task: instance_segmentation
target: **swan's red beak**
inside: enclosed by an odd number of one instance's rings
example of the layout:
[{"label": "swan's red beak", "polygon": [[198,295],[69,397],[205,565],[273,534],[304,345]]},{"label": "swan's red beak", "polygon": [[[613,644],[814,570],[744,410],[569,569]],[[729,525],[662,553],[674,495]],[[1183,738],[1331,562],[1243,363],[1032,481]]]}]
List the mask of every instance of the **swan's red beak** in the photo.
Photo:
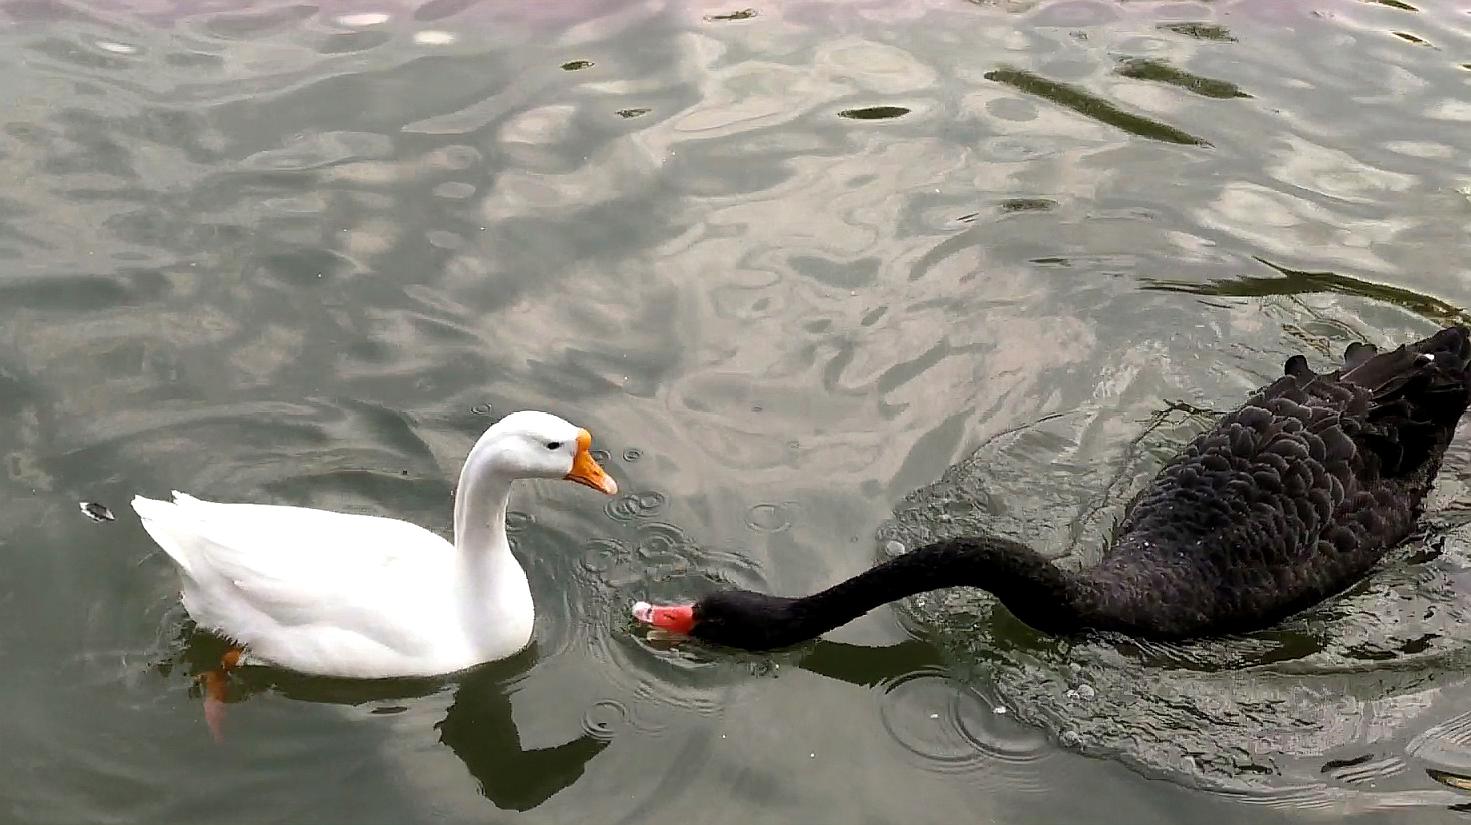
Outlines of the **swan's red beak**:
[{"label": "swan's red beak", "polygon": [[639,601],[632,606],[632,613],[634,618],[659,630],[684,635],[689,635],[695,623],[693,604],[662,606],[655,606],[647,602]]},{"label": "swan's red beak", "polygon": [[585,429],[581,429],[578,434],[577,441],[578,450],[574,458],[572,470],[566,475],[565,479],[579,483],[609,495],[616,495],[618,488],[616,483],[604,470],[590,454],[591,434]]}]

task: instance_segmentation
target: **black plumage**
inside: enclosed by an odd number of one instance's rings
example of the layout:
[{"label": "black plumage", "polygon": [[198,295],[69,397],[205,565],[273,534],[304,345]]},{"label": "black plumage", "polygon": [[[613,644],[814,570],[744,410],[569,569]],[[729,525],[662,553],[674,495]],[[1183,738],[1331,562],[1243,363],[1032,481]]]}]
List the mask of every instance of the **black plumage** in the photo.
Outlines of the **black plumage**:
[{"label": "black plumage", "polygon": [[693,604],[691,632],[696,637],[745,649],[770,649],[815,637],[882,604],[911,594],[952,586],[973,586],[992,592],[1018,618],[1041,631],[1062,634],[1097,628],[1145,637],[1177,639],[1260,629],[1328,598],[1363,577],[1385,552],[1409,536],[1471,395],[1471,332],[1453,325],[1424,340],[1382,354],[1360,342],[1348,346],[1341,369],[1315,374],[1301,354],[1287,360],[1283,374],[1194,440],[1132,502],[1099,564],[1078,572],[1063,571],[1023,544],[993,536],[953,539],[922,546],[819,593],[802,598],[784,598],[737,590],[714,593]]}]

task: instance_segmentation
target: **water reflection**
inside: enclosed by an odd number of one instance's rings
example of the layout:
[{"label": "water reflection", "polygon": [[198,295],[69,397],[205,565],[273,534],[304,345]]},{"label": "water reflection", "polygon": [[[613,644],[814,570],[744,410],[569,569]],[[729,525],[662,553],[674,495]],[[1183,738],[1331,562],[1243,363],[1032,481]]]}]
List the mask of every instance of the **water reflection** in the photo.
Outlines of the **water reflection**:
[{"label": "water reflection", "polygon": [[1291,269],[1262,258],[1255,258],[1258,262],[1278,273],[1278,277],[1246,275],[1205,284],[1146,278],[1143,289],[1178,292],[1207,296],[1252,297],[1302,295],[1325,293],[1367,298],[1402,307],[1422,317],[1446,324],[1467,322],[1471,317],[1466,311],[1438,298],[1391,285],[1368,281],[1328,271],[1308,271]]},{"label": "water reflection", "polygon": [[1139,136],[1171,143],[1210,147],[1209,142],[1177,128],[1141,115],[1128,112],[1109,101],[1075,86],[1048,79],[1026,70],[1004,68],[986,72],[986,79],[1012,86],[1020,91],[1041,97],[1091,119]]},{"label": "water reflection", "polygon": [[[724,584],[798,593],[868,565],[871,530],[894,502],[913,537],[973,518],[1046,547],[1065,564],[1087,563],[1122,500],[1200,426],[1303,348],[1329,355],[1351,336],[1393,342],[1464,305],[1465,14],[1453,4],[1230,1],[1177,4],[1074,0],[787,0],[765,4],[611,1],[268,4],[6,0],[0,66],[11,84],[0,130],[0,173],[17,182],[0,201],[0,412],[5,416],[0,535],[0,698],[0,779],[24,820],[160,822],[219,817],[221,800],[245,798],[300,819],[484,821],[488,794],[533,821],[709,819],[711,798],[745,820],[942,821],[1273,822],[1400,804],[1378,822],[1437,821],[1444,811],[1406,808],[1461,803],[1463,673],[1467,449],[1454,446],[1423,541],[1328,611],[1265,635],[1184,649],[1104,640],[1071,648],[1032,636],[981,600],[916,599],[897,615],[925,639],[891,662],[895,613],[879,610],[839,636],[871,643],[754,660],[652,645],[627,627],[629,601],[682,597]],[[226,721],[236,740],[213,750],[180,678],[137,674],[178,585],[132,520],[93,524],[76,509],[174,485],[222,497],[400,514],[445,529],[454,470],[487,405],[553,408],[590,423],[614,457],[629,449],[630,498],[605,511],[545,494],[517,536],[540,607],[536,661],[413,696],[333,704],[273,686]],[[553,787],[506,790],[485,776],[498,759],[541,761]],[[1114,761],[1177,783],[1133,781]],[[1234,801],[1178,789],[1199,779]]]},{"label": "water reflection", "polygon": [[911,112],[908,108],[896,106],[873,106],[861,108],[848,109],[838,112],[839,117],[857,120],[883,120],[899,118]]},{"label": "water reflection", "polygon": [[[535,645],[514,657],[443,678],[423,679],[352,680],[311,677],[271,668],[251,667],[233,673],[228,683],[227,708],[266,692],[309,703],[347,705],[376,705],[375,715],[403,713],[403,702],[447,692],[452,696],[443,719],[433,725],[440,742],[452,751],[478,783],[479,792],[500,810],[530,811],[577,781],[587,769],[587,765],[611,743],[607,730],[590,731],[570,741],[551,747],[524,749],[512,712],[511,695],[539,654]],[[166,675],[178,663],[196,677],[211,669],[228,646],[226,641],[188,626],[182,631],[186,641],[177,661],[157,666]],[[228,714],[225,721],[225,747],[233,737],[249,742],[248,732],[230,731]]]},{"label": "water reflection", "polygon": [[1129,58],[1121,61],[1116,71],[1121,76],[1133,79],[1157,81],[1178,87],[1204,97],[1220,99],[1251,98],[1232,82],[1200,76],[1174,67],[1163,61],[1149,58]]}]

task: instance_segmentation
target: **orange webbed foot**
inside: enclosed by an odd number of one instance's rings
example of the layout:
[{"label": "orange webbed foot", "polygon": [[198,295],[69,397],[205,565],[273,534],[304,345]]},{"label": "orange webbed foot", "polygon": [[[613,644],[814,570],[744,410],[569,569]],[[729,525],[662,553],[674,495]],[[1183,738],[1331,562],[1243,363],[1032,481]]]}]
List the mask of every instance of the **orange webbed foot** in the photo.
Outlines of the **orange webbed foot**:
[{"label": "orange webbed foot", "polygon": [[238,666],[243,656],[243,649],[233,648],[223,654],[219,668],[200,674],[198,678],[203,687],[205,720],[214,740],[217,744],[223,743],[223,728],[229,671]]}]

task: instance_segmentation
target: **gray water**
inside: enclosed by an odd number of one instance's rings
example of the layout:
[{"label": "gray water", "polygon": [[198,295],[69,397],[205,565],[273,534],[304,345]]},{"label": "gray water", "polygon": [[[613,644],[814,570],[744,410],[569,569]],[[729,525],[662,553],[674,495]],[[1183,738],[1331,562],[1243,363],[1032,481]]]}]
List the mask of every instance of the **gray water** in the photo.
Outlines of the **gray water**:
[{"label": "gray water", "polygon": [[[645,638],[626,616],[632,600],[686,598],[728,583],[798,594],[862,570],[900,544],[980,525],[1029,540],[1064,564],[1089,564],[1122,505],[1179,446],[1302,350],[1321,368],[1355,338],[1391,346],[1463,316],[1471,206],[1471,15],[1450,2],[1205,3],[792,0],[739,4],[650,2],[98,3],[0,2],[0,578],[0,820],[8,822],[760,822],[1242,823],[1459,821],[1471,798],[1471,553],[1466,440],[1454,445],[1424,530],[1346,596],[1262,634],[1180,647],[1040,638],[972,591],[918,596],[789,652],[747,656]],[[513,498],[512,534],[539,603],[535,647],[522,655],[451,679],[361,684],[258,670],[236,679],[221,745],[210,738],[194,678],[222,649],[186,620],[173,571],[126,506],[135,492],[302,505],[401,517],[448,533],[453,479],[472,440],[499,414],[530,406],[588,426],[624,493],[610,503],[573,484],[524,483]],[[106,505],[116,521],[88,520],[78,502]]]}]

